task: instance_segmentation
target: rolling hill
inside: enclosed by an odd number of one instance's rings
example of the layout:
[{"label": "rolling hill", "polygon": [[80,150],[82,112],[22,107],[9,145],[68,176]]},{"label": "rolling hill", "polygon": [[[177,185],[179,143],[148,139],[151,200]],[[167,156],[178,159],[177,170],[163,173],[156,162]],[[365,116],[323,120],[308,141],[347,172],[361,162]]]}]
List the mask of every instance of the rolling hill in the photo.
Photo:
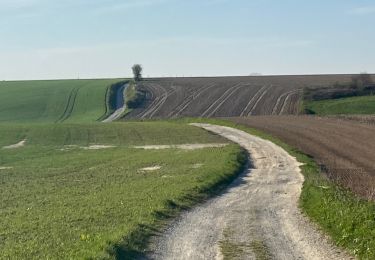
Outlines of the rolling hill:
[{"label": "rolling hill", "polygon": [[45,122],[92,122],[97,120],[106,113],[106,93],[109,87],[120,80],[116,79],[106,79],[104,80],[68,80],[38,81],[0,82],[0,122],[32,122],[36,123]]},{"label": "rolling hill", "polygon": [[264,115],[278,115],[299,114],[301,110],[302,90],[305,86],[314,87],[328,86],[338,82],[350,82],[352,75],[303,75],[299,76],[270,76],[195,78],[175,78],[149,79],[142,82],[138,85],[138,89],[144,93],[145,97],[145,101],[139,107],[128,114],[126,118],[139,119],[164,118],[189,117],[224,117],[241,116]]}]

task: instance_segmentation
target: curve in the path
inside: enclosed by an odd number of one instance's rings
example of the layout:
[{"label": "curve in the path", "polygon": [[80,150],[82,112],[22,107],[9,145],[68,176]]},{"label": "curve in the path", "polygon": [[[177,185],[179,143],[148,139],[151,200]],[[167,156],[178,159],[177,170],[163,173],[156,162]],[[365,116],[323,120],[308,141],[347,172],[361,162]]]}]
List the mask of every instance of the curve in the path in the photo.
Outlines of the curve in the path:
[{"label": "curve in the path", "polygon": [[110,115],[105,119],[101,122],[106,123],[112,122],[119,119],[125,111],[126,109],[126,101],[124,98],[124,93],[126,90],[128,86],[128,82],[127,84],[125,84],[120,88],[118,90],[116,94],[116,110]]},{"label": "curve in the path", "polygon": [[346,255],[332,245],[299,211],[298,202],[303,181],[298,162],[281,148],[270,142],[233,128],[204,124],[194,124],[239,144],[249,152],[253,166],[249,169],[232,184],[225,193],[184,214],[166,230],[164,234],[155,238],[150,248],[152,252],[149,257],[153,259],[220,259],[233,253],[225,247],[235,249],[236,259],[256,259],[260,253],[272,259],[347,259]]}]

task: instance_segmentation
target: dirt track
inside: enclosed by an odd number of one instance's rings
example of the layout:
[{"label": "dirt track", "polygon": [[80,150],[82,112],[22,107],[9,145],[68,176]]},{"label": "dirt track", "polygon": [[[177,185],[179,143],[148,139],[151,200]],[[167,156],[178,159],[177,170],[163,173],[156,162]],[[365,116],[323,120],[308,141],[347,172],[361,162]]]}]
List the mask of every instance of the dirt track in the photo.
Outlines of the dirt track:
[{"label": "dirt track", "polygon": [[119,89],[116,94],[116,110],[108,117],[101,122],[106,123],[112,122],[120,118],[123,113],[125,112],[126,108],[124,97],[124,91],[125,93],[127,86],[128,88],[128,84],[126,84],[120,88]]},{"label": "dirt track", "polygon": [[354,120],[335,118],[326,118],[306,116],[258,116],[246,118],[230,118],[231,121],[259,129],[275,136],[279,138],[288,144],[307,154],[311,155],[321,166],[331,179],[336,180],[356,193],[366,198],[375,199],[375,125],[370,123],[361,123]]},{"label": "dirt track", "polygon": [[318,232],[311,225],[300,213],[298,206],[298,201],[303,181],[303,177],[300,173],[298,162],[283,150],[274,144],[236,129],[219,126],[197,124],[197,125],[240,144],[250,153],[253,166],[234,182],[225,193],[184,214],[160,237],[156,237],[151,249],[154,252],[150,255],[150,259],[221,259],[225,256],[241,259],[254,259],[264,256],[276,259],[345,259],[346,257],[335,248]]},{"label": "dirt track", "polygon": [[127,118],[149,119],[150,118],[171,118],[187,116],[194,117],[226,117],[256,115],[279,115],[298,114],[302,88],[308,86],[321,86],[335,83],[336,81],[343,82],[350,81],[350,75],[316,75],[314,76],[271,76],[249,77],[183,78],[172,78],[152,79],[146,80],[139,84],[138,88],[146,94],[146,101],[138,108],[127,115]]}]

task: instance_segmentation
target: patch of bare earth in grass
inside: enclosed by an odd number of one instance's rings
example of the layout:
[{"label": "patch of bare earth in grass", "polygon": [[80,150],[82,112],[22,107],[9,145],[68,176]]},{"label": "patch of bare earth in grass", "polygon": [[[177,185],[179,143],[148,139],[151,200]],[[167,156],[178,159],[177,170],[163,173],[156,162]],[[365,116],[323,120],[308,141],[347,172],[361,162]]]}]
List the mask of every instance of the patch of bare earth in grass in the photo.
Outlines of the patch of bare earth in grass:
[{"label": "patch of bare earth in grass", "polygon": [[13,169],[13,167],[0,167],[0,170],[8,170]]},{"label": "patch of bare earth in grass", "polygon": [[208,148],[219,148],[224,147],[228,145],[227,143],[213,143],[209,144],[191,144],[171,145],[154,145],[136,146],[132,147],[138,149],[150,150],[154,150],[173,149],[190,150],[194,150]]},{"label": "patch of bare earth in grass", "polygon": [[162,167],[158,165],[154,165],[156,166],[145,167],[141,169],[140,170],[140,171],[149,172],[160,170]]},{"label": "patch of bare earth in grass", "polygon": [[10,145],[8,146],[4,146],[3,149],[15,149],[20,148],[24,146],[25,146],[27,140],[25,140],[27,139],[23,140],[15,144]]}]

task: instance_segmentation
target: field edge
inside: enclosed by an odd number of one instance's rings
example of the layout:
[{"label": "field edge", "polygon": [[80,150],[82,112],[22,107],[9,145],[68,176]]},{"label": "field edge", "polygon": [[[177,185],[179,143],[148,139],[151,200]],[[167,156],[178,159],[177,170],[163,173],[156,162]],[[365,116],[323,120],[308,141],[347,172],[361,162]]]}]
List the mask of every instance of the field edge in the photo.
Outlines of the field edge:
[{"label": "field edge", "polygon": [[128,83],[132,81],[130,80],[125,79],[109,85],[106,90],[105,97],[105,111],[103,115],[99,117],[96,121],[99,122],[103,121],[105,119],[111,115],[116,109],[115,107],[116,105],[116,96],[118,89],[122,87],[123,85]]},{"label": "field edge", "polygon": [[345,98],[333,99],[317,101],[304,101],[304,111],[310,114],[314,114],[322,116],[331,115],[368,115],[375,114],[375,96],[371,95],[371,96],[346,97]]},{"label": "field edge", "polygon": [[151,224],[139,224],[137,228],[126,237],[124,237],[121,241],[109,242],[105,250],[105,255],[100,259],[143,259],[147,253],[151,237],[156,235],[161,232],[166,226],[171,221],[184,211],[188,210],[194,206],[198,205],[204,202],[208,199],[212,198],[218,195],[244,171],[248,165],[248,155],[244,149],[238,146],[239,148],[236,159],[233,163],[234,168],[229,172],[222,173],[217,181],[200,188],[189,191],[188,194],[175,200],[169,200],[162,211],[155,212],[154,217],[154,222]]},{"label": "field edge", "polygon": [[176,120],[188,123],[192,122],[199,123],[207,123],[231,127],[244,131],[248,133],[270,141],[281,147],[294,157],[302,164],[301,171],[305,179],[303,186],[299,205],[303,214],[307,216],[325,234],[329,236],[332,242],[349,253],[361,259],[371,259],[375,258],[375,232],[371,231],[375,225],[375,220],[373,217],[375,213],[375,203],[364,200],[346,189],[331,181],[322,174],[318,165],[313,158],[296,149],[277,138],[260,130],[232,122],[226,119],[198,119],[187,118]]}]

